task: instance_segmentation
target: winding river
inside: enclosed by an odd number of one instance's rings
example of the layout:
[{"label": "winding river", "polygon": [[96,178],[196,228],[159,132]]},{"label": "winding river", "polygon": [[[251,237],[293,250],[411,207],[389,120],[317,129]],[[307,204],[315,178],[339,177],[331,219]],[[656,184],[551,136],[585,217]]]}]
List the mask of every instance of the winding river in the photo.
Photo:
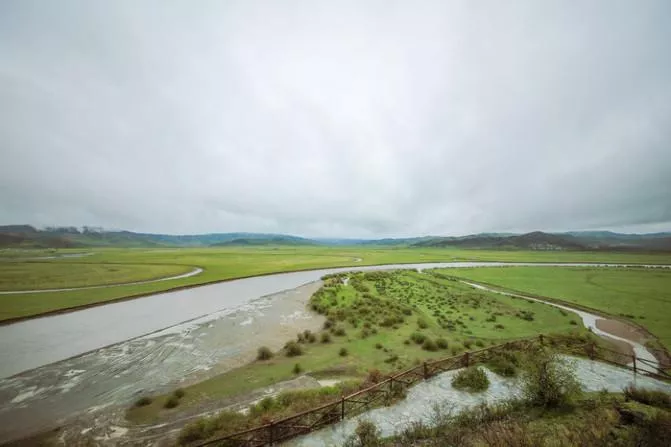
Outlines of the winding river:
[{"label": "winding river", "polygon": [[201,323],[216,318],[219,313],[233,310],[258,298],[298,287],[318,280],[326,274],[353,271],[479,267],[522,266],[595,267],[624,266],[613,264],[477,262],[451,262],[447,263],[426,263],[347,267],[275,274],[234,280],[170,292],[164,292],[141,298],[113,303],[72,312],[28,320],[0,327],[0,352],[4,361],[0,364],[0,378],[7,377],[35,368],[181,324],[199,318]]},{"label": "winding river", "polygon": [[[57,419],[105,405],[129,404],[139,394],[160,392],[189,381],[200,380],[221,372],[221,364],[234,365],[253,359],[254,348],[263,343],[280,348],[282,342],[295,334],[297,328],[319,328],[321,320],[305,312],[305,304],[325,274],[354,271],[515,266],[600,267],[623,266],[611,264],[561,263],[451,262],[348,267],[276,274],[240,279],[158,294],[136,299],[0,326],[0,395],[0,428],[0,441],[23,436],[36,427],[46,428]],[[578,313],[586,325],[598,333],[595,322],[600,316],[552,303],[547,303]],[[644,346],[625,340],[633,346],[637,356],[654,359]],[[477,283],[469,283],[474,287],[485,288]],[[278,331],[268,331],[273,327],[280,327]]]}]

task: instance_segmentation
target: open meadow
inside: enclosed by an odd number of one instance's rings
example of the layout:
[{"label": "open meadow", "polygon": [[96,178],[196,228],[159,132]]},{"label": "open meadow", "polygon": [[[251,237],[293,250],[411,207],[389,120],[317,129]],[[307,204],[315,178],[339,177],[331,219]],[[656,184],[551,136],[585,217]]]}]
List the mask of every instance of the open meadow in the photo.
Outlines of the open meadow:
[{"label": "open meadow", "polygon": [[455,269],[443,270],[444,274],[466,278],[501,287],[513,291],[524,292],[543,297],[553,298],[597,310],[604,313],[628,320],[647,329],[662,342],[666,349],[671,349],[671,326],[668,321],[671,314],[671,269],[631,268],[601,268],[497,267],[484,269]]},{"label": "open meadow", "polygon": [[[0,321],[33,316],[51,312],[91,305],[179,288],[249,276],[317,268],[400,263],[470,261],[589,262],[669,264],[671,260],[669,254],[644,254],[605,252],[559,252],[513,251],[364,247],[284,246],[270,247],[257,247],[148,249],[97,248],[91,251],[73,250],[5,250],[0,253],[0,292],[7,291],[79,287],[123,283],[155,279],[184,273],[200,267],[204,270],[200,275],[160,282],[102,288],[9,295],[0,295]],[[80,257],[56,257],[83,252],[93,254]],[[57,256],[51,259],[39,258]]]}]

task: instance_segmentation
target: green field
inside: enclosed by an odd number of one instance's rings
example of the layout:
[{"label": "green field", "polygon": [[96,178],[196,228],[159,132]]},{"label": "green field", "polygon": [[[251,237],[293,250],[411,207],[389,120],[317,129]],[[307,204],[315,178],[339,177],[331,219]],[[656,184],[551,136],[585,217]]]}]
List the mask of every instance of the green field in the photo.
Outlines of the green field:
[{"label": "green field", "polygon": [[155,279],[182,274],[194,270],[190,267],[177,265],[129,264],[102,264],[29,262],[16,262],[3,264],[0,270],[0,290],[15,290],[61,288],[71,288],[122,283]]},{"label": "green field", "polygon": [[[307,339],[296,344],[303,350],[301,355],[289,356],[286,350],[279,352],[270,360],[256,362],[197,384],[186,389],[185,407],[204,398],[219,398],[246,392],[294,377],[294,364],[299,363],[302,370],[318,377],[361,376],[372,369],[388,372],[400,370],[427,359],[446,357],[511,339],[532,336],[541,333],[586,333],[575,314],[534,302],[476,290],[460,283],[410,271],[350,273],[347,286],[342,283],[343,275],[327,280],[324,285],[311,299],[311,307],[328,318],[326,328],[311,342]],[[130,410],[129,417],[135,421],[147,421],[159,414],[167,395],[154,400],[151,405]],[[330,337],[328,342],[322,342],[322,337]],[[340,355],[344,348],[347,355]]]},{"label": "green field", "polygon": [[667,349],[671,349],[671,325],[669,321],[671,314],[671,269],[625,268],[562,268],[540,267],[502,267],[481,269],[449,269],[442,270],[445,274],[467,278],[503,287],[512,290],[554,298],[592,308],[612,315],[624,317],[646,328],[660,340]]},{"label": "green field", "polygon": [[[0,290],[40,289],[129,282],[183,272],[195,267],[201,267],[206,270],[199,276],[150,284],[122,286],[105,289],[0,296],[0,320],[38,315],[43,313],[101,303],[112,300],[168,290],[174,288],[255,275],[315,268],[416,262],[485,261],[584,262],[640,263],[671,263],[671,255],[598,252],[561,252],[472,250],[371,247],[333,247],[311,246],[299,247],[258,247],[147,249],[95,249],[93,256],[24,262],[26,258],[54,254],[54,250],[5,250],[0,253]],[[83,250],[57,250],[57,253],[71,253]]]}]

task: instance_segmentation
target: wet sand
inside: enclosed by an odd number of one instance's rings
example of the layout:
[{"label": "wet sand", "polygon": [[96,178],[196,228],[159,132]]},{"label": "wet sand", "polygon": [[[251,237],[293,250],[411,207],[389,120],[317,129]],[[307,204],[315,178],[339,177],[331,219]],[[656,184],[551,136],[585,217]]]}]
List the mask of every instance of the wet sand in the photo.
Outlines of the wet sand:
[{"label": "wet sand", "polygon": [[322,327],[324,318],[307,311],[309,297],[320,287],[321,282],[314,282],[295,289],[260,298],[235,309],[223,311],[217,317],[208,316],[207,321],[194,320],[70,359],[41,367],[7,379],[0,380],[0,443],[62,425],[79,416],[113,410],[116,406],[124,409],[141,395],[161,393],[200,381],[243,365],[254,359],[259,346],[265,345],[274,350],[279,349],[298,332],[307,329],[316,331]]},{"label": "wet sand", "polygon": [[627,357],[627,361],[624,362],[625,364],[629,362],[635,353],[634,349],[633,349],[632,345],[622,340],[615,339],[606,335],[602,335],[601,338],[607,340],[615,350]]},{"label": "wet sand", "polygon": [[618,320],[608,319],[600,319],[596,321],[596,327],[605,332],[626,339],[635,341],[641,343],[645,342],[647,337],[642,331],[633,326]]}]

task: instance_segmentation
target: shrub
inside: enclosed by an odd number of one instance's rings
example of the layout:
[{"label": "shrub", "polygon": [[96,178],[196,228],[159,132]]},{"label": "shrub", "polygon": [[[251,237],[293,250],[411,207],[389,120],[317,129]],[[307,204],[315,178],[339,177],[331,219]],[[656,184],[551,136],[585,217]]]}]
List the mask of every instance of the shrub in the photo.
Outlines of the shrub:
[{"label": "shrub", "polygon": [[378,350],[383,348],[383,345],[382,344],[378,342],[378,343],[375,344],[375,348],[378,349]]},{"label": "shrub", "polygon": [[522,377],[522,388],[524,397],[533,405],[546,408],[555,408],[570,404],[582,391],[573,371],[568,363],[560,358],[554,353],[541,348],[532,354]]},{"label": "shrub", "polygon": [[411,335],[411,340],[417,344],[421,344],[425,341],[426,337],[427,336],[421,333],[416,332],[412,334]]},{"label": "shrub", "polygon": [[292,341],[292,342],[287,343],[286,348],[285,346],[286,352],[286,356],[288,357],[292,357],[299,356],[303,354],[303,350],[301,346],[297,343]]},{"label": "shrub", "polygon": [[363,420],[360,421],[353,434],[348,437],[344,444],[347,447],[377,447],[383,445],[379,429],[370,421]]},{"label": "shrub", "polygon": [[304,336],[305,340],[309,343],[315,343],[317,339],[316,335],[310,331],[308,330],[306,330],[304,334]]},{"label": "shrub", "polygon": [[249,414],[254,417],[257,417],[269,412],[276,406],[276,402],[274,398],[270,396],[267,396],[257,403],[249,407]]},{"label": "shrub", "polygon": [[638,438],[635,445],[640,446],[660,447],[668,445],[669,439],[671,439],[671,414],[659,411],[653,417],[643,423],[641,428],[638,434]]},{"label": "shrub", "polygon": [[147,396],[142,396],[144,397],[140,397],[134,404],[135,407],[141,407],[146,406],[152,403],[152,398]]},{"label": "shrub", "polygon": [[321,335],[321,342],[324,343],[330,343],[331,341],[331,335],[327,332],[323,332]]},{"label": "shrub", "polygon": [[496,329],[505,329],[504,325],[500,324],[497,324],[493,327]]},{"label": "shrub", "polygon": [[419,318],[417,321],[418,326],[420,329],[424,329],[428,328],[428,323],[423,318]]},{"label": "shrub", "polygon": [[472,341],[467,339],[468,340],[464,340],[463,344],[466,349],[469,350],[472,346],[473,342]]},{"label": "shrub", "polygon": [[178,399],[180,399],[185,396],[185,391],[181,388],[177,388],[179,389],[174,390],[172,395]]},{"label": "shrub", "polygon": [[398,361],[399,358],[398,355],[394,354],[384,360],[385,363],[393,363],[397,361]]},{"label": "shrub", "polygon": [[334,326],[334,321],[330,319],[328,319],[324,322],[323,327],[326,331]]},{"label": "shrub", "polygon": [[342,347],[339,351],[339,355],[343,357],[348,355],[348,350],[344,347]]},{"label": "shrub", "polygon": [[390,327],[394,325],[396,321],[395,318],[391,317],[386,317],[378,324],[383,327]]},{"label": "shrub", "polygon": [[454,355],[456,355],[462,352],[463,348],[461,345],[457,344],[452,344],[451,353]]},{"label": "shrub", "polygon": [[475,343],[476,346],[479,347],[484,347],[485,344],[484,343],[482,340],[476,340]]},{"label": "shrub", "polygon": [[197,441],[205,439],[211,436],[211,432],[208,426],[208,421],[205,419],[201,419],[185,426],[181,431],[178,438],[178,445],[184,445],[189,444]]},{"label": "shrub", "polygon": [[302,372],[302,368],[300,364],[298,363],[296,363],[293,368],[292,370],[293,374],[297,375],[301,373]]},{"label": "shrub", "polygon": [[268,347],[264,346],[258,348],[257,355],[257,360],[264,361],[264,360],[268,360],[273,357],[273,352]]},{"label": "shrub", "polygon": [[342,326],[337,326],[339,327],[335,327],[333,333],[337,336],[344,336],[346,335],[346,331],[345,330]]},{"label": "shrub", "polygon": [[434,351],[438,350],[438,346],[437,345],[432,339],[427,337],[424,341],[422,345],[422,349],[429,351]]},{"label": "shrub", "polygon": [[439,349],[447,349],[448,347],[448,341],[445,339],[443,338],[439,338],[436,340],[436,344]]},{"label": "shrub", "polygon": [[453,378],[451,383],[454,388],[474,392],[483,391],[487,389],[489,385],[489,381],[484,371],[478,367],[470,367],[462,370]]},{"label": "shrub", "polygon": [[487,363],[487,366],[495,373],[504,377],[514,377],[518,374],[519,359],[515,353],[511,352],[500,352],[492,356]]},{"label": "shrub", "polygon": [[372,369],[368,371],[368,374],[366,380],[367,383],[374,384],[381,382],[384,378],[384,375],[377,369]]},{"label": "shrub", "polygon": [[163,408],[169,409],[177,407],[179,404],[179,400],[178,398],[174,396],[170,396],[166,401],[163,406],[165,407]]},{"label": "shrub", "polygon": [[518,315],[518,317],[524,320],[529,321],[533,321],[534,319],[534,313],[531,311],[521,311]]},{"label": "shrub", "polygon": [[623,391],[624,395],[626,399],[636,401],[648,405],[660,408],[664,408],[671,409],[671,395],[662,391],[652,390],[641,388],[632,385],[628,385]]}]

